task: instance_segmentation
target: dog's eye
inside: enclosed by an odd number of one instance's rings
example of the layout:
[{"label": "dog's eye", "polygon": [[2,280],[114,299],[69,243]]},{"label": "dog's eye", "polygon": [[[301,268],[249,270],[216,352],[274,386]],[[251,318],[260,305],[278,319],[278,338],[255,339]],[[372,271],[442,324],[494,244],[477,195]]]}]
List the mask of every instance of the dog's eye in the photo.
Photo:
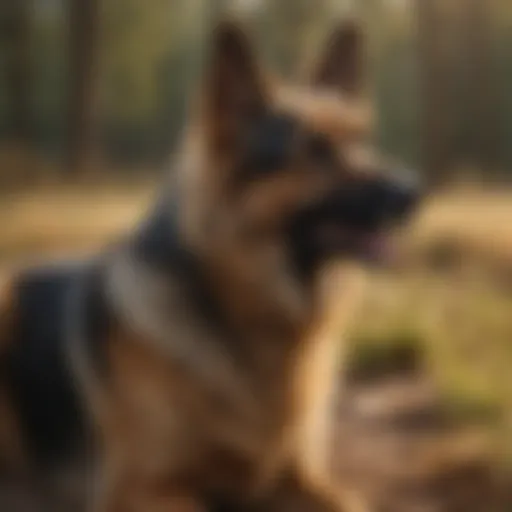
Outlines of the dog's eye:
[{"label": "dog's eye", "polygon": [[313,135],[307,142],[307,155],[315,164],[327,169],[335,166],[337,161],[337,157],[335,149],[327,138],[320,135]]}]

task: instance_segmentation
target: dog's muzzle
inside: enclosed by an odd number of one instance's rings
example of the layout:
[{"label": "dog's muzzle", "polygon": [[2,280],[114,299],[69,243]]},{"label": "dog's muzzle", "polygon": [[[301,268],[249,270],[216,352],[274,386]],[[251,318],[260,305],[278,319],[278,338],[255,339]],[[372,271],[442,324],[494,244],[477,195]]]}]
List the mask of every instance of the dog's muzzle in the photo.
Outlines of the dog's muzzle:
[{"label": "dog's muzzle", "polygon": [[294,218],[291,230],[292,242],[303,265],[310,266],[319,260],[335,255],[353,257],[367,261],[376,262],[387,259],[392,247],[390,232],[407,221],[419,205],[422,194],[420,185],[416,179],[383,175],[348,181],[318,202],[305,209]]},{"label": "dog's muzzle", "polygon": [[402,223],[410,217],[419,203],[421,196],[420,188],[414,179],[400,179],[384,177],[378,177],[372,179],[356,180],[341,187],[323,201],[321,205],[315,206],[309,214],[312,221],[331,218],[350,229],[371,232]]}]

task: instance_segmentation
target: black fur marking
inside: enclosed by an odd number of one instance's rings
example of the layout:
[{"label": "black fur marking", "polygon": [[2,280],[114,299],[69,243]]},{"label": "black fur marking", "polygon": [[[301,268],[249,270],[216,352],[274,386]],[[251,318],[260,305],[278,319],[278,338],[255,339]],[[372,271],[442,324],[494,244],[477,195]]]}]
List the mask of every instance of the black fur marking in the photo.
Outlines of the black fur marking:
[{"label": "black fur marking", "polygon": [[105,286],[105,272],[107,268],[106,261],[100,259],[90,266],[87,272],[80,276],[80,281],[75,285],[78,289],[78,293],[75,297],[77,310],[77,327],[79,339],[85,346],[85,352],[90,359],[92,367],[100,377],[106,378],[108,374],[108,362],[104,349],[104,344],[108,331],[114,320],[113,314],[107,301]]},{"label": "black fur marking", "polygon": [[146,222],[131,242],[131,249],[139,260],[149,267],[161,271],[164,275],[168,273],[179,280],[183,287],[183,293],[188,294],[191,303],[198,308],[198,313],[214,328],[220,331],[228,339],[232,339],[233,335],[226,321],[224,315],[204,274],[204,270],[199,257],[183,243],[178,224],[178,213],[179,205],[178,200],[168,196],[164,196]]},{"label": "black fur marking", "polygon": [[32,269],[22,274],[17,285],[18,322],[15,327],[11,347],[2,361],[3,371],[14,400],[13,400],[29,450],[37,466],[42,467],[54,466],[65,461],[76,454],[76,450],[84,447],[87,427],[67,354],[69,339],[66,323],[69,312],[69,299],[78,281],[89,281],[91,288],[81,310],[88,326],[86,337],[91,342],[87,345],[95,361],[100,358],[101,336],[105,326],[105,309],[96,288],[95,273],[89,263],[75,263]]},{"label": "black fur marking", "polygon": [[293,156],[294,145],[299,129],[298,122],[289,116],[272,114],[266,114],[251,125],[251,129],[245,134],[242,143],[242,156],[238,178],[244,180],[260,177],[284,167],[290,162]]},{"label": "black fur marking", "polygon": [[341,165],[340,159],[336,151],[336,148],[328,138],[322,134],[316,133],[308,134],[304,142],[305,155],[314,167],[316,169],[324,171],[333,171]]}]

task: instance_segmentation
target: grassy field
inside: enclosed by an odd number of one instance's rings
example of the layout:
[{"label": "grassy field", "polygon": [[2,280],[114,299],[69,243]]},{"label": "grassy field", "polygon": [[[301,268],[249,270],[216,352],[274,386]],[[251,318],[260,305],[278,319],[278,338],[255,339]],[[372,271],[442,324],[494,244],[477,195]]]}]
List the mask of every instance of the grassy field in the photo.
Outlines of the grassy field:
[{"label": "grassy field", "polygon": [[[365,305],[353,330],[352,371],[365,372],[392,370],[395,365],[414,358],[430,376],[442,399],[448,419],[466,425],[478,425],[484,429],[502,459],[512,461],[512,264],[512,191],[488,192],[464,190],[433,198],[420,214],[409,234],[407,256],[402,269],[375,276]],[[42,188],[36,191],[5,194],[0,198],[0,262],[4,267],[30,260],[70,251],[88,251],[112,239],[129,227],[142,212],[152,196],[152,186],[107,187],[100,189],[84,186],[79,188]]]}]

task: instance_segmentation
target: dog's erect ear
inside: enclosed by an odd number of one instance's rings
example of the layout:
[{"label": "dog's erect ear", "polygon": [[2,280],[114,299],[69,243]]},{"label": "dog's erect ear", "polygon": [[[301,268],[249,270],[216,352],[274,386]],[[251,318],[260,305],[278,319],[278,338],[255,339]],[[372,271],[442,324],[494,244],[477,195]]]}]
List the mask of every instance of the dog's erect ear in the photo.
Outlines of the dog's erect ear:
[{"label": "dog's erect ear", "polygon": [[228,21],[224,21],[215,28],[205,81],[205,95],[207,115],[217,142],[230,142],[235,135],[256,115],[264,108],[264,90],[262,78],[252,47],[244,31],[235,23]]},{"label": "dog's erect ear", "polygon": [[316,68],[313,79],[314,85],[318,85],[337,89],[349,94],[358,93],[362,86],[364,61],[363,50],[363,35],[360,27],[355,21],[345,21],[340,23],[328,39],[327,47],[321,57],[319,66]]}]

